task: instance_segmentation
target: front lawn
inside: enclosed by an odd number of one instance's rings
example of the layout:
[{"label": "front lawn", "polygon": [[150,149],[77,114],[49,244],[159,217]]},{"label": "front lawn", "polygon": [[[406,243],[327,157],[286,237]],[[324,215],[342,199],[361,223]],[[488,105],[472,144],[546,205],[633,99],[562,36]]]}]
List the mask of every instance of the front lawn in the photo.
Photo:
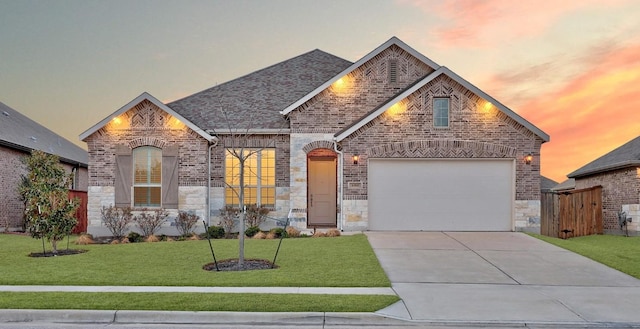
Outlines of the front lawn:
[{"label": "front lawn", "polygon": [[[29,253],[42,251],[41,241],[24,236],[0,234],[0,285],[105,285],[158,286],[317,287],[389,287],[390,284],[364,234],[331,238],[301,238],[284,240],[276,263],[277,269],[234,272],[204,271],[202,266],[213,261],[207,240],[191,241],[77,246],[71,242],[70,248],[89,250],[83,254],[53,257],[28,257]],[[388,306],[399,299],[395,296],[268,294],[128,293],[16,293],[2,292],[0,296],[0,308],[61,308],[84,309],[132,309],[238,311],[328,311],[369,312]],[[278,240],[247,240],[245,246],[245,258],[273,259]],[[218,260],[237,257],[238,240],[211,240]],[[66,241],[59,244],[59,249],[66,248]]]},{"label": "front lawn", "polygon": [[595,235],[572,238],[566,240],[539,235],[532,234],[532,236],[547,242],[579,254],[640,279],[640,237],[630,237],[607,235]]}]

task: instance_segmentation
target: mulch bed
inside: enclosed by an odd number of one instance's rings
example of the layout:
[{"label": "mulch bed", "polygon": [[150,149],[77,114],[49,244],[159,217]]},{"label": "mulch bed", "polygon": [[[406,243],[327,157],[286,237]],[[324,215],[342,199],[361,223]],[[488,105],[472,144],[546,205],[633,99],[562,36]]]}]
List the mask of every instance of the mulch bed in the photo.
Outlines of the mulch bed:
[{"label": "mulch bed", "polygon": [[50,251],[45,252],[45,253],[41,252],[37,253],[31,253],[30,252],[29,257],[53,257],[71,255],[79,254],[87,252],[87,250],[79,249],[65,249],[61,250],[57,250],[59,251],[55,254]]},{"label": "mulch bed", "polygon": [[260,259],[245,259],[242,268],[238,264],[238,258],[234,259],[229,259],[221,260],[217,262],[217,270],[215,263],[209,263],[204,265],[202,269],[209,271],[236,271],[259,270],[270,269],[274,268],[278,268],[278,266],[269,261]]}]

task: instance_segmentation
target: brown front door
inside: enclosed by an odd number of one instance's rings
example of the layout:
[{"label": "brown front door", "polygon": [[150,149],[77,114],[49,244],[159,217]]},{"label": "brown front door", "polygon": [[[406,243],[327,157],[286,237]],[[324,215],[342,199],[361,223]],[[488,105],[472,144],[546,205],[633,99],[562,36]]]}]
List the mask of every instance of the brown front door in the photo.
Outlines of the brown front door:
[{"label": "brown front door", "polygon": [[307,201],[308,215],[308,227],[335,227],[337,222],[336,218],[337,198],[337,182],[336,157],[310,157],[308,163],[308,197]]}]

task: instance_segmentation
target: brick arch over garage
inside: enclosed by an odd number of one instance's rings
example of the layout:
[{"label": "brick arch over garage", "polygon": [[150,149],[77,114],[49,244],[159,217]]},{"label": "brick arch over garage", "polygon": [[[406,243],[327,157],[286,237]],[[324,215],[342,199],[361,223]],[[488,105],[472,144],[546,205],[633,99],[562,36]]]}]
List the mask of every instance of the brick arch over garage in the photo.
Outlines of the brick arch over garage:
[{"label": "brick arch over garage", "polygon": [[315,141],[307,144],[302,148],[305,153],[308,154],[312,151],[316,149],[322,148],[323,149],[328,149],[333,150],[334,146],[333,142],[331,141],[322,140],[320,141]]},{"label": "brick arch over garage", "polygon": [[496,144],[481,142],[447,139],[441,140],[419,140],[385,144],[370,148],[367,152],[369,157],[392,158],[515,158],[517,154],[517,149],[507,146]]}]

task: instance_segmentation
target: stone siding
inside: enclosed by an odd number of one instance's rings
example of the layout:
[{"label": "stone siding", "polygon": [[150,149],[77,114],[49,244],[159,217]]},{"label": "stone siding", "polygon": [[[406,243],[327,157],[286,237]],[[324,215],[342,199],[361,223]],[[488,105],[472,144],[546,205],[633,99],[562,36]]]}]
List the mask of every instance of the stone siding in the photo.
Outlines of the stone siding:
[{"label": "stone siding", "polygon": [[601,185],[602,189],[603,218],[605,230],[620,230],[618,219],[618,212],[623,211],[623,205],[630,205],[640,203],[640,168],[632,167],[607,172],[590,176],[576,178],[576,189],[581,189]]}]

